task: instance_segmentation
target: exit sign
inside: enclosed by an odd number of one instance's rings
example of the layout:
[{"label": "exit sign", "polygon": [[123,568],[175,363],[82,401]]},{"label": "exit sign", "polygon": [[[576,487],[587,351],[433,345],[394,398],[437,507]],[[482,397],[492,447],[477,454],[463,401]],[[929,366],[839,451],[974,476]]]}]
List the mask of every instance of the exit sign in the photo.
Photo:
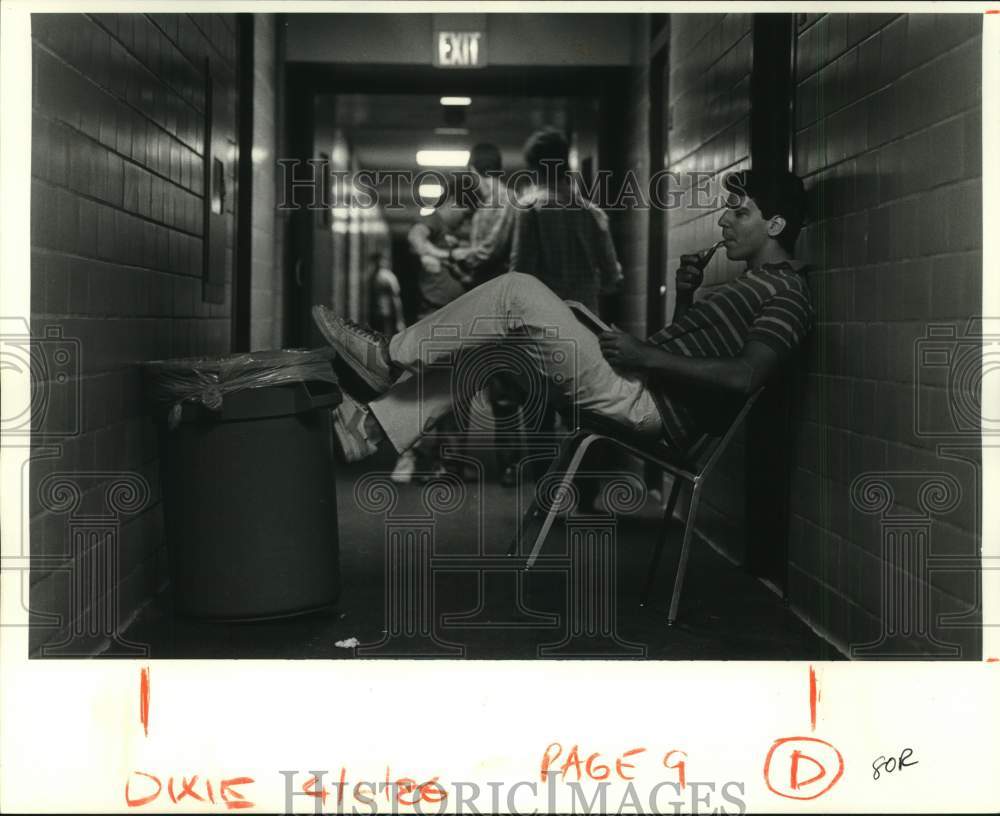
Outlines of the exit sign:
[{"label": "exit sign", "polygon": [[435,32],[434,55],[434,65],[443,68],[469,68],[482,67],[486,65],[486,41],[483,31],[451,31],[439,30]]}]

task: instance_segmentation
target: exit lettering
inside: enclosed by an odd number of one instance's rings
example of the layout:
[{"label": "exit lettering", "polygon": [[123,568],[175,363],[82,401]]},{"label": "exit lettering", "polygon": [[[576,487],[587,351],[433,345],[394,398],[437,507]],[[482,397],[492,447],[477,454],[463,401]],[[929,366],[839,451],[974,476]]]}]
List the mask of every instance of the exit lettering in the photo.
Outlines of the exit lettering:
[{"label": "exit lettering", "polygon": [[480,67],[485,65],[485,43],[482,32],[476,31],[455,32],[445,31],[438,31],[435,55],[435,64],[439,67],[455,67],[459,68]]}]

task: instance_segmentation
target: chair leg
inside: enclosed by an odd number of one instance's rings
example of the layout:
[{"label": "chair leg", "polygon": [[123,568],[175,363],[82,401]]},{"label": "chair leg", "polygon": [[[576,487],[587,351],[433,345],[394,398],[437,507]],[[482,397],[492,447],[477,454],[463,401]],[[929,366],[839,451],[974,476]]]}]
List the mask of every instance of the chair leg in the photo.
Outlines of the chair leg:
[{"label": "chair leg", "polygon": [[506,554],[509,557],[516,555],[518,550],[518,546],[520,542],[524,537],[532,522],[538,515],[539,511],[537,498],[533,498],[528,508],[520,520],[512,538]]},{"label": "chair leg", "polygon": [[685,525],[684,533],[667,620],[668,626],[672,626],[676,618],[689,555],[691,542],[700,494],[702,484],[700,480],[693,487],[691,501]]},{"label": "chair leg", "polygon": [[682,482],[680,478],[674,477],[669,498],[665,507],[659,536],[655,545],[654,552],[647,571],[647,575],[640,598],[640,606],[646,606],[658,566],[660,562],[670,523],[679,494]]},{"label": "chair leg", "polygon": [[[525,536],[532,522],[539,514],[539,503],[536,495],[532,500],[519,525],[515,532],[507,552],[507,556],[514,556],[517,552],[519,543]],[[577,446],[584,438],[582,434],[573,434],[566,438],[562,443],[557,455],[542,478],[550,472],[557,472],[562,469],[571,458]]]},{"label": "chair leg", "polygon": [[[601,437],[593,434],[586,435],[575,449],[553,497],[560,500],[565,491],[572,482],[582,460],[590,446]],[[539,532],[525,566],[525,571],[530,569],[537,558],[546,537],[553,523],[559,507],[558,501],[553,501]],[[562,467],[563,457],[560,457],[559,468]]]}]

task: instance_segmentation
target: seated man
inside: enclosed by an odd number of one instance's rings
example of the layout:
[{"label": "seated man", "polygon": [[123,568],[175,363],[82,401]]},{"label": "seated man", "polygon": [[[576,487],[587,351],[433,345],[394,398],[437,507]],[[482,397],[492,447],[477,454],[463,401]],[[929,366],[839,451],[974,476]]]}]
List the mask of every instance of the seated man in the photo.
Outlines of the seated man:
[{"label": "seated man", "polygon": [[340,355],[379,395],[365,406],[347,394],[335,417],[334,429],[346,460],[355,461],[375,452],[378,441],[386,435],[399,452],[412,445],[435,418],[453,406],[461,408],[482,385],[472,368],[471,376],[448,376],[448,361],[460,361],[484,350],[513,351],[549,392],[580,409],[620,424],[623,430],[663,440],[682,452],[703,430],[705,410],[722,402],[745,399],[773,376],[809,330],[812,314],[808,286],[792,253],[803,219],[803,183],[792,174],[765,177],[743,170],[726,177],[727,205],[719,221],[728,258],[746,262],[746,272],[695,303],[692,296],[703,277],[697,256],[682,256],[674,323],[642,341],[616,329],[595,335],[576,319],[569,307],[535,276],[511,272],[489,281],[389,339],[314,306],[314,320]]}]

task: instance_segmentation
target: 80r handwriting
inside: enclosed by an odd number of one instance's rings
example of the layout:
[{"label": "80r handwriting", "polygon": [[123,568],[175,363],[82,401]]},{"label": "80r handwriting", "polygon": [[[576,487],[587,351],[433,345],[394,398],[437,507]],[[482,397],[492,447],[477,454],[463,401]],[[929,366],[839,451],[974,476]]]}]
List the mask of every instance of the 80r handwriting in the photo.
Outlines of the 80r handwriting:
[{"label": "80r handwriting", "polygon": [[897,759],[895,755],[887,757],[881,755],[872,762],[873,772],[873,780],[879,780],[883,771],[887,774],[891,774],[895,771],[918,764],[917,760],[910,761],[913,754],[913,748],[904,748],[900,753]]}]

